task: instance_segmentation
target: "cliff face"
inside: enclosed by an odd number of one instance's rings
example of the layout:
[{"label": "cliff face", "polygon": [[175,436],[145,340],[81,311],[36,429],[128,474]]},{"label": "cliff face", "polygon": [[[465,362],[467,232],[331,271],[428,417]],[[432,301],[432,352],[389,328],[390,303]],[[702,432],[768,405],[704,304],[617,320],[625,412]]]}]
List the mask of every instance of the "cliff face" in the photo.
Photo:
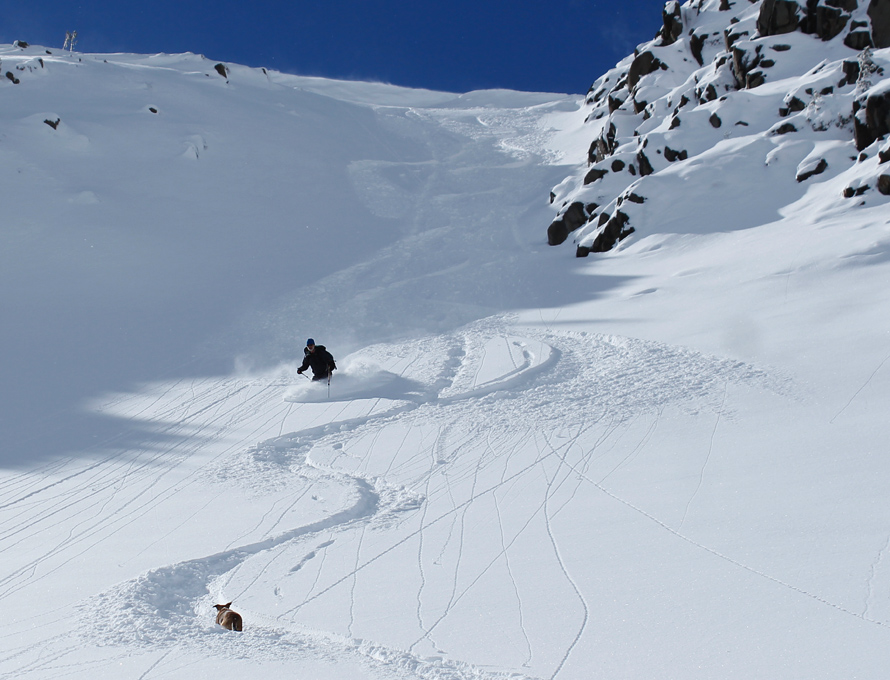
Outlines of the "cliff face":
[{"label": "cliff face", "polygon": [[863,203],[851,200],[876,191],[879,197],[890,193],[890,150],[884,142],[890,130],[890,48],[890,0],[734,0],[667,1],[659,34],[592,84],[577,121],[591,139],[586,163],[551,191],[551,202],[559,211],[548,229],[548,242],[555,246],[571,240],[578,256],[610,250],[631,234],[734,229],[766,223],[811,191],[832,195],[836,209],[849,209]]}]

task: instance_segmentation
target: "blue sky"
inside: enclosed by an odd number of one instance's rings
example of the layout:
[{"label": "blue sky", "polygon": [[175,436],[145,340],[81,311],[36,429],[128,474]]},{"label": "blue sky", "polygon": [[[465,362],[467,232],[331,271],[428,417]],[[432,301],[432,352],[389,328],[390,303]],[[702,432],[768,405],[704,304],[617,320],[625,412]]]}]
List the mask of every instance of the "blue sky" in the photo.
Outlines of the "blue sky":
[{"label": "blue sky", "polygon": [[638,43],[651,39],[661,24],[662,0],[454,0],[428,3],[415,0],[276,0],[232,1],[160,0],[136,2],[129,0],[42,0],[38,2],[6,3],[0,24],[0,42],[9,43],[17,39],[61,49],[67,30],[78,31],[78,52],[201,53],[211,59],[265,67],[291,73],[339,78],[380,80],[400,85],[461,92],[496,87],[522,90],[583,93],[595,79],[632,51]]}]

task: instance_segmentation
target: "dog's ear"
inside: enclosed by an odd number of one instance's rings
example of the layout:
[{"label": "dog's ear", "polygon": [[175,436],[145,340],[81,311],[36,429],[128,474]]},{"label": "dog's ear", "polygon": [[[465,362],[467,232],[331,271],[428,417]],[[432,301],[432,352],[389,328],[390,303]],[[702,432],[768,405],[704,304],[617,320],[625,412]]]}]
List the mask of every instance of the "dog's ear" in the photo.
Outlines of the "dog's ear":
[{"label": "dog's ear", "polygon": [[230,602],[222,606],[226,607],[224,608],[230,608],[232,604],[232,602]]}]

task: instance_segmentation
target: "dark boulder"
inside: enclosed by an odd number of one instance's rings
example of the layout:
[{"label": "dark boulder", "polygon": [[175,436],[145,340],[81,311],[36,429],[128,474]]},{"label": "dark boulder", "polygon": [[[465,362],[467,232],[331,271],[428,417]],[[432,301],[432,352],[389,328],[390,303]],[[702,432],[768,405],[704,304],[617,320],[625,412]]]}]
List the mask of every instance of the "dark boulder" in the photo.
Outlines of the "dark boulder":
[{"label": "dark boulder", "polygon": [[556,219],[548,228],[547,233],[548,245],[553,246],[560,245],[568,239],[569,232],[562,219]]},{"label": "dark boulder", "polygon": [[797,132],[797,128],[791,123],[784,123],[784,124],[770,131],[772,135],[782,135]]},{"label": "dark boulder", "polygon": [[890,195],[890,175],[882,174],[878,179],[877,184],[877,188],[879,192],[883,195]]},{"label": "dark boulder", "polygon": [[733,47],[731,51],[732,56],[731,69],[738,88],[741,89],[745,88],[752,89],[758,86],[764,82],[764,78],[763,73],[755,70],[760,66],[761,60],[761,56],[759,52],[759,47],[751,51],[737,47]]},{"label": "dark boulder", "polygon": [[696,94],[699,104],[703,104],[718,99],[718,94],[715,85],[711,83],[703,90],[696,89]]},{"label": "dark boulder", "polygon": [[886,136],[890,131],[890,91],[869,96],[863,105],[861,100],[854,101],[854,136],[857,150],[861,151],[869,146],[875,141]]},{"label": "dark boulder", "polygon": [[828,162],[824,159],[820,159],[819,163],[813,168],[799,174],[796,178],[797,182],[803,182],[816,175],[821,174],[828,168]]},{"label": "dark boulder", "polygon": [[585,186],[597,181],[601,179],[608,174],[607,170],[599,168],[592,168],[586,175],[583,182]]},{"label": "dark boulder", "polygon": [[688,153],[686,150],[676,151],[668,147],[665,147],[664,152],[664,158],[669,162],[674,162],[678,160],[686,160],[688,157]]},{"label": "dark boulder", "polygon": [[588,163],[591,164],[597,163],[612,155],[617,147],[617,143],[616,138],[617,134],[617,130],[614,124],[610,124],[609,129],[604,132],[596,139],[592,142],[588,152]]},{"label": "dark boulder", "polygon": [[619,109],[624,105],[624,101],[615,97],[611,95],[608,98],[608,107],[609,113],[613,113]]},{"label": "dark boulder", "polygon": [[629,226],[629,219],[627,215],[620,211],[616,211],[615,215],[608,219],[601,231],[594,240],[590,248],[590,252],[606,252],[612,249],[616,243],[625,238],[634,232],[634,228]]},{"label": "dark boulder", "polygon": [[747,74],[745,82],[745,89],[753,89],[763,85],[766,80],[765,74],[761,71],[755,71]]},{"label": "dark boulder", "polygon": [[692,54],[700,66],[704,66],[703,54],[703,50],[707,34],[698,35],[697,33],[690,36],[689,44]]},{"label": "dark boulder", "polygon": [[651,163],[646,155],[641,151],[637,153],[637,162],[641,176],[647,176],[653,173],[654,169]]},{"label": "dark boulder", "polygon": [[587,223],[588,217],[584,205],[579,202],[573,202],[563,215],[562,218],[565,222],[570,233]]},{"label": "dark boulder", "polygon": [[808,2],[806,17],[801,23],[801,29],[804,33],[816,35],[823,41],[828,41],[839,35],[846,27],[850,17],[849,13],[837,5],[845,3],[828,3],[835,6]]},{"label": "dark boulder", "polygon": [[806,107],[806,105],[802,100],[795,96],[786,97],[785,102],[786,106],[779,109],[779,113],[781,117],[785,117],[792,113],[803,111]]},{"label": "dark boulder", "polygon": [[839,85],[841,87],[845,85],[855,85],[859,77],[861,70],[858,61],[849,60],[845,60],[842,65],[844,76],[844,80]]},{"label": "dark boulder", "polygon": [[[672,45],[682,35],[683,29],[680,2],[666,3],[662,12],[663,18],[663,25],[657,34],[661,39],[662,46]],[[671,10],[669,14],[668,9]]]},{"label": "dark boulder", "polygon": [[571,232],[586,224],[588,217],[583,204],[579,202],[573,202],[563,215],[552,223],[548,228],[548,244],[552,246],[559,245],[565,241]]},{"label": "dark boulder", "polygon": [[857,51],[861,51],[867,47],[873,47],[872,38],[868,22],[858,21],[852,21],[850,32],[844,39],[844,44],[848,47]]},{"label": "dark boulder", "polygon": [[757,30],[762,37],[790,33],[796,31],[800,25],[800,6],[795,0],[763,0],[757,20]]},{"label": "dark boulder", "polygon": [[879,48],[883,48],[890,47],[890,0],[870,0],[867,13],[871,21],[871,34],[874,47]]},{"label": "dark boulder", "polygon": [[632,63],[628,72],[627,79],[628,87],[632,89],[639,81],[644,76],[650,74],[661,68],[667,68],[664,64],[656,58],[652,52],[647,50],[636,56]]}]

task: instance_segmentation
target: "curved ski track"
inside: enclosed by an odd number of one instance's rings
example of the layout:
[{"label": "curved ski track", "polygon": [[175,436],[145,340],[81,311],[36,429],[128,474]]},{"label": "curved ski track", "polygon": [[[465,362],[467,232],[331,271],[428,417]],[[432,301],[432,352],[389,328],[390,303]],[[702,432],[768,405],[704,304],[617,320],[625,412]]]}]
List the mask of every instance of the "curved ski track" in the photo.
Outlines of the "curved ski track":
[{"label": "curved ski track", "polygon": [[[375,678],[516,678],[520,668],[552,678],[564,676],[579,642],[594,633],[581,567],[565,540],[563,516],[582,500],[588,481],[597,487],[641,453],[667,404],[726,416],[728,384],[753,384],[763,389],[780,389],[765,373],[746,365],[671,347],[624,338],[552,332],[518,338],[498,319],[476,324],[453,336],[367,350],[372,359],[391,358],[386,369],[429,386],[426,392],[404,400],[373,399],[300,405],[281,400],[288,383],[279,376],[182,381],[157,388],[152,395],[117,395],[102,406],[118,417],[161,424],[137,453],[104,442],[105,457],[79,467],[64,460],[45,465],[38,473],[10,478],[0,489],[0,504],[6,510],[0,531],[4,553],[32,541],[45,526],[62,523],[68,529],[0,579],[0,596],[36,587],[67,562],[102,545],[164,505],[203,485],[245,487],[261,501],[269,493],[275,498],[239,542],[210,555],[155,568],[85,601],[76,644],[60,636],[38,655],[32,649],[6,649],[4,662],[21,657],[20,678],[52,668],[79,644],[164,649],[198,646],[207,654],[268,659],[350,657]],[[492,593],[509,624],[493,662],[460,659],[463,621],[475,598]],[[403,585],[406,617],[385,640],[363,641],[374,636],[367,599],[386,584],[391,570]],[[541,631],[529,594],[541,572],[556,583],[565,618],[556,646]],[[247,625],[236,649],[215,629],[209,611],[214,600],[235,599]],[[310,522],[287,526],[319,489],[336,487],[348,501],[339,510]],[[643,437],[617,460],[612,454],[616,443],[640,419],[648,424]],[[542,537],[540,565],[530,572],[516,550]],[[307,426],[286,435],[281,429],[295,420]]]}]

